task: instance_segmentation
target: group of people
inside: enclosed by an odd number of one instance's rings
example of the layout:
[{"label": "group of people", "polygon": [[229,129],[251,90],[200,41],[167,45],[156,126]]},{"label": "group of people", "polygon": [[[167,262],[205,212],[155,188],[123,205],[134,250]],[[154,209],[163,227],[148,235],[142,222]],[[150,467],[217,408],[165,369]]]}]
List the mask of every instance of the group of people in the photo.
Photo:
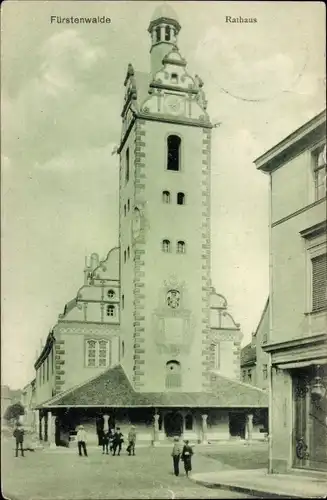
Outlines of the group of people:
[{"label": "group of people", "polygon": [[[114,430],[109,428],[104,430],[101,438],[102,450],[102,454],[107,454],[112,453],[113,456],[120,455],[124,441],[124,437],[119,427]],[[76,438],[78,447],[78,452],[81,457],[83,450],[84,456],[87,456],[87,439],[85,430],[83,425],[79,425],[77,434]],[[128,455],[135,455],[136,434],[135,427],[136,426],[132,426],[128,434],[128,445],[126,449]]]},{"label": "group of people", "polygon": [[174,472],[175,476],[179,476],[179,471],[180,461],[183,461],[184,465],[184,469],[187,477],[192,470],[192,461],[193,449],[188,440],[185,440],[182,448],[179,437],[174,437],[174,444],[173,449],[171,454],[173,459],[173,464]]}]

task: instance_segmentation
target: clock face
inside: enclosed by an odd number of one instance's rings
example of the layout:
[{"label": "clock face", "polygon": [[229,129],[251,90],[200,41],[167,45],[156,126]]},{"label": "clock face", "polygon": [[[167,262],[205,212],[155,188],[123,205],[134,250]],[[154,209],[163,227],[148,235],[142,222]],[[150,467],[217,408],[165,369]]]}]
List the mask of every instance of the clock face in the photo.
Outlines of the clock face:
[{"label": "clock face", "polygon": [[167,112],[171,114],[177,115],[182,113],[183,107],[183,100],[177,96],[170,96],[166,98],[165,107]]}]

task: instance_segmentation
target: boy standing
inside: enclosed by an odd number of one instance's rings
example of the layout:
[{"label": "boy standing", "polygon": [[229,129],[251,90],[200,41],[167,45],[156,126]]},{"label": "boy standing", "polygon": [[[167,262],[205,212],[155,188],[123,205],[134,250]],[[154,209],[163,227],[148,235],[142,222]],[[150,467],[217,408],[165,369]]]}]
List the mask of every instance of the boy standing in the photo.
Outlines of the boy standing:
[{"label": "boy standing", "polygon": [[118,427],[117,427],[113,437],[113,456],[115,456],[117,448],[118,448],[118,452],[117,455],[120,455],[123,441],[124,442],[123,438],[123,434],[120,432],[120,428]]},{"label": "boy standing", "polygon": [[21,456],[24,457],[24,451],[23,447],[24,437],[24,429],[22,425],[18,422],[17,421],[16,427],[14,431],[13,436],[15,438],[16,442],[16,452],[15,456],[18,457],[18,451],[20,447],[21,452]]},{"label": "boy standing", "polygon": [[78,446],[79,456],[82,456],[82,451],[83,449],[84,456],[88,456],[87,452],[86,443],[87,442],[86,433],[84,429],[83,425],[80,425],[78,429],[77,436],[77,442]]},{"label": "boy standing", "polygon": [[132,451],[133,456],[135,455],[135,451],[136,435],[135,426],[131,426],[131,428],[128,434],[128,446],[126,450],[130,456]]}]

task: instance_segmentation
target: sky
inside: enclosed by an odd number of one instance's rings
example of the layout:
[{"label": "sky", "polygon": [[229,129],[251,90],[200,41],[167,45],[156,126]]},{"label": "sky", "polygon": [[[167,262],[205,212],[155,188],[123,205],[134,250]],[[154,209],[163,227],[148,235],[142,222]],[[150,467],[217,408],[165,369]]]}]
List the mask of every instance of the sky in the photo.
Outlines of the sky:
[{"label": "sky", "polygon": [[[2,383],[15,388],[23,387],[33,378],[36,353],[68,301],[74,298],[82,283],[85,257],[96,251],[102,259],[118,241],[118,156],[111,154],[120,137],[123,84],[129,61],[138,71],[150,71],[148,25],[155,7],[162,2],[67,1],[59,2],[5,1],[2,5],[1,29],[2,33],[1,56],[2,83],[1,102],[1,257]],[[199,74],[203,80],[212,122],[220,124],[213,130],[212,153],[212,283],[227,299],[233,318],[240,323],[244,335],[243,344],[247,343],[256,327],[268,295],[268,177],[256,170],[253,160],[325,108],[325,4],[318,2],[187,2],[169,1],[182,25],[178,45],[192,75]],[[92,25],[50,23],[50,16],[109,16],[112,23]],[[256,24],[226,23],[226,16],[256,18]]]}]

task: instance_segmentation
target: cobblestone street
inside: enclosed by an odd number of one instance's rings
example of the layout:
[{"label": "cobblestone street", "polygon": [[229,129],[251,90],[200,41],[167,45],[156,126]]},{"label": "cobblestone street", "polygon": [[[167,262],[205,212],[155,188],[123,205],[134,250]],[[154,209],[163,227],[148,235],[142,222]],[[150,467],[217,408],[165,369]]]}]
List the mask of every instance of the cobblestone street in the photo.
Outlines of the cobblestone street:
[{"label": "cobblestone street", "polygon": [[[15,458],[11,443],[3,445],[2,458],[3,495],[11,500],[30,499],[36,500],[45,499],[68,499],[77,500],[114,498],[118,499],[133,498],[137,499],[194,498],[253,498],[234,492],[207,488],[196,484],[185,476],[182,463],[180,478],[172,475],[172,467],[169,447],[152,448],[144,447],[139,448],[135,457],[126,455],[126,450],[118,457],[102,455],[99,448],[90,448],[88,457],[79,457],[75,449],[69,450],[62,449],[26,452],[26,457]],[[250,450],[241,445],[210,448],[210,453],[214,452],[215,458],[208,457],[208,447],[196,448],[193,466],[194,472],[207,472],[219,470],[230,470],[235,468],[223,463],[224,454],[238,456],[240,468],[250,465],[244,457],[252,455],[266,456],[266,446],[260,445]]]}]

